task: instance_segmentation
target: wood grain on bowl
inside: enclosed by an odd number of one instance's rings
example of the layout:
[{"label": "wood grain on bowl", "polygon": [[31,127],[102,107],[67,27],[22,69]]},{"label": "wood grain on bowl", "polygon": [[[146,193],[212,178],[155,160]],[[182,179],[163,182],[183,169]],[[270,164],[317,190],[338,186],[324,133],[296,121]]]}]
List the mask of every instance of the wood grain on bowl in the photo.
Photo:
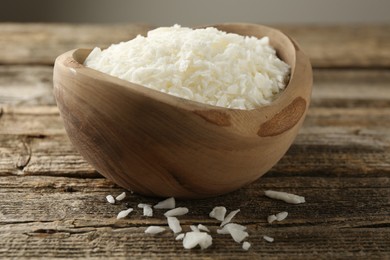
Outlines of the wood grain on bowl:
[{"label": "wood grain on bowl", "polygon": [[157,196],[173,196],[183,198],[197,198],[215,196],[232,191],[254,181],[268,171],[285,153],[293,141],[304,119],[310,100],[312,81],[311,67],[308,59],[287,36],[277,30],[259,25],[243,24],[225,24],[214,26],[224,31],[259,37],[267,36],[271,37],[271,44],[276,50],[278,55],[291,66],[291,77],[285,90],[272,104],[252,110],[239,110],[216,107],[176,97],[113,77],[85,67],[82,65],[90,50],[81,49],[68,52],[56,59],[54,71],[54,93],[65,128],[73,144],[86,159],[97,171],[124,188],[143,194]]}]

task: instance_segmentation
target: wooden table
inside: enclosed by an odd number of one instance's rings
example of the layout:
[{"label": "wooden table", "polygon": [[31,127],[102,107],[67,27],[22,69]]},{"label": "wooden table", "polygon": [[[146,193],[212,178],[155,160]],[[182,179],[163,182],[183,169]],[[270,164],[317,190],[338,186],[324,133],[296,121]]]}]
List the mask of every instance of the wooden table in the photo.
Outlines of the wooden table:
[{"label": "wooden table", "polygon": [[[279,26],[297,40],[310,56],[314,69],[314,87],[312,104],[304,125],[294,143],[282,160],[268,173],[253,184],[227,195],[211,199],[176,202],[180,206],[188,206],[190,213],[180,218],[183,228],[189,231],[189,225],[203,223],[213,231],[213,246],[206,250],[185,250],[169,231],[155,236],[143,234],[148,225],[167,225],[162,211],[156,211],[153,218],[143,217],[140,208],[123,220],[116,220],[117,213],[125,207],[125,203],[134,207],[141,202],[154,204],[160,200],[129,193],[124,203],[113,205],[106,203],[105,196],[109,194],[116,195],[124,191],[98,174],[72,147],[66,135],[52,95],[52,66],[55,57],[69,49],[81,47],[106,46],[110,43],[128,39],[148,29],[145,25],[125,25],[115,26],[19,24],[2,23],[0,30],[0,258],[40,258],[79,258],[92,257],[185,259],[190,258],[219,259],[293,258],[297,259],[314,258],[346,258],[355,257],[363,259],[390,258],[390,26],[352,26],[348,27],[312,26]],[[247,226],[252,247],[246,252],[230,236],[214,234],[220,223],[208,217],[209,210],[218,205],[226,206],[229,210],[242,209],[233,221]],[[269,199],[262,194],[268,189],[292,192],[306,197],[306,204],[293,205]],[[289,211],[288,217],[282,222],[267,224],[267,216],[281,211]],[[264,234],[275,238],[272,244],[262,239]]]}]

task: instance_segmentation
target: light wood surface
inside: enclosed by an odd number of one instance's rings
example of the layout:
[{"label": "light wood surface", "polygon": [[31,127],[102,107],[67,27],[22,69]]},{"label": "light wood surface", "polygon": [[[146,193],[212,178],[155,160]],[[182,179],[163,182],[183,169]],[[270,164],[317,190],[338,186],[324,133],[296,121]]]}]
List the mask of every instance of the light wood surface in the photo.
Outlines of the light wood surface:
[{"label": "light wood surface", "polygon": [[[107,194],[116,195],[124,191],[97,173],[74,149],[66,135],[52,95],[52,67],[40,61],[30,65],[34,51],[17,62],[5,64],[4,55],[0,55],[0,156],[0,258],[84,258],[181,259],[185,258],[198,259],[341,259],[387,259],[390,254],[390,180],[390,67],[385,65],[386,54],[378,60],[370,59],[374,52],[369,49],[354,53],[344,59],[348,68],[337,66],[344,60],[335,56],[330,59],[322,59],[325,55],[334,55],[328,43],[332,41],[345,50],[352,44],[378,43],[376,51],[383,54],[390,51],[383,39],[389,34],[386,26],[368,26],[364,33],[355,27],[335,27],[335,31],[321,27],[288,27],[292,31],[314,39],[305,49],[312,50],[315,65],[312,103],[303,126],[288,152],[275,167],[256,182],[228,195],[202,200],[180,200],[177,205],[189,207],[191,213],[180,218],[186,231],[191,224],[203,223],[215,231],[220,223],[206,216],[213,206],[224,205],[230,210],[241,208],[235,222],[248,226],[252,247],[247,253],[228,236],[213,235],[213,246],[207,250],[184,250],[180,242],[174,240],[170,231],[158,236],[147,236],[143,233],[146,227],[153,224],[166,224],[161,211],[154,218],[143,218],[139,209],[127,219],[118,221],[115,216],[125,205],[110,205],[104,200]],[[18,37],[20,45],[14,44],[14,55],[6,54],[16,59],[18,53],[30,48],[34,37],[29,38],[29,32],[22,36],[21,31],[30,32],[31,28],[42,33],[65,27],[77,32],[82,25],[45,25],[42,29],[36,24],[13,24],[5,36],[4,28],[10,28],[8,24],[0,24],[1,44],[11,46]],[[306,197],[307,204],[291,205],[263,197],[263,192],[266,188],[296,193]],[[159,200],[129,193],[125,201],[134,207],[140,202],[155,203]],[[47,55],[55,58],[52,50],[64,48],[61,41],[66,37],[60,33],[52,37]],[[290,215],[282,222],[270,225],[266,221],[266,216],[286,210]],[[343,32],[351,41],[330,39],[325,31],[334,33]],[[111,36],[125,35],[134,25],[118,26]],[[101,34],[91,30],[90,41],[103,46]],[[275,243],[268,243],[261,239],[263,235],[274,236]],[[316,59],[324,61],[319,70]],[[362,42],[353,43],[358,37]],[[368,64],[364,70],[360,64]],[[99,31],[108,30],[103,26]]]},{"label": "light wood surface", "polygon": [[[79,48],[107,47],[114,42],[125,41],[152,28],[152,26],[139,24],[121,25],[80,25],[58,24],[27,24],[1,23],[0,29],[0,64],[38,64],[53,65],[56,57],[69,50]],[[310,57],[311,62],[314,67],[333,68],[343,68],[347,67],[362,68],[385,68],[390,66],[390,25],[358,25],[345,27],[341,26],[329,26],[322,25],[313,26],[271,25],[278,28],[295,39]]]}]

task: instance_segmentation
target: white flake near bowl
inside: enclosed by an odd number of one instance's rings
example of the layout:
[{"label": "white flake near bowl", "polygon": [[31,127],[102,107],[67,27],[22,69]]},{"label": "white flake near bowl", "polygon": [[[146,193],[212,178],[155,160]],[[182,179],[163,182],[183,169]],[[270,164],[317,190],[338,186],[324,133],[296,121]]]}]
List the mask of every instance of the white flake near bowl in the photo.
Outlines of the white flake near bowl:
[{"label": "white flake near bowl", "polygon": [[197,229],[198,227],[198,230],[209,232],[211,231],[207,228],[207,227],[202,224],[198,224]]},{"label": "white flake near bowl", "polygon": [[136,206],[139,208],[143,208],[147,206],[150,207],[152,206],[150,204],[140,203]]},{"label": "white flake near bowl", "polygon": [[266,196],[270,198],[275,199],[281,200],[287,202],[285,203],[296,204],[305,203],[305,197],[289,193],[276,191],[270,190],[268,190],[264,192]]},{"label": "white flake near bowl", "polygon": [[249,234],[245,231],[246,229],[246,227],[242,225],[234,223],[227,223],[222,229],[218,230],[217,229],[217,233],[222,234],[230,234],[235,242],[239,243],[243,241],[245,238],[249,236]]},{"label": "white flake near bowl", "polygon": [[208,233],[202,232],[187,232],[183,240],[183,247],[186,249],[191,249],[197,246],[198,245],[202,248],[200,249],[205,249],[212,245],[212,238]]},{"label": "white flake near bowl", "polygon": [[179,208],[175,208],[168,211],[164,213],[164,216],[169,217],[177,216],[181,216],[187,214],[189,212],[188,208],[184,207],[177,207]]},{"label": "white flake near bowl", "polygon": [[109,202],[111,204],[115,204],[115,200],[113,196],[111,195],[107,195],[106,198],[107,202]]},{"label": "white flake near bowl", "polygon": [[170,228],[174,233],[178,233],[182,231],[182,226],[181,228],[179,220],[175,217],[167,217],[168,224]]},{"label": "white flake near bowl", "polygon": [[230,212],[225,218],[222,222],[220,226],[223,226],[228,223],[234,218],[236,214],[240,212],[240,209],[237,209],[237,210]]},{"label": "white flake near bowl", "polygon": [[130,209],[120,211],[117,216],[117,219],[121,219],[124,218],[129,215],[129,212],[130,214],[133,210],[133,208],[128,208]]},{"label": "white flake near bowl", "polygon": [[214,218],[220,221],[223,221],[225,217],[225,215],[227,211],[225,207],[221,206],[217,206],[216,208],[215,206],[209,214],[210,217],[213,218]]},{"label": "white flake near bowl", "polygon": [[251,244],[249,242],[245,241],[242,246],[243,249],[247,251],[251,246]]},{"label": "white flake near bowl", "polygon": [[190,228],[192,232],[200,232],[199,228],[198,227],[194,225],[190,225]]},{"label": "white flake near bowl", "polygon": [[176,236],[175,240],[181,240],[185,237],[185,233],[180,233],[180,234]]},{"label": "white flake near bowl", "polygon": [[270,224],[276,220],[277,221],[281,221],[287,218],[288,214],[288,212],[284,211],[282,212],[280,212],[275,215],[272,215],[268,216],[267,220]]},{"label": "white flake near bowl", "polygon": [[277,219],[276,215],[271,215],[267,217],[267,220],[269,224],[270,224],[276,220],[277,220]]},{"label": "white flake near bowl", "polygon": [[166,229],[164,227],[158,226],[149,226],[145,231],[145,233],[152,234],[157,234],[165,231]]},{"label": "white flake near bowl", "polygon": [[285,211],[283,212],[277,213],[276,215],[276,219],[277,221],[281,221],[287,218],[288,214],[289,213]]},{"label": "white flake near bowl", "polygon": [[123,200],[126,196],[126,194],[127,193],[123,192],[122,193],[118,195],[115,199],[118,201],[119,201]]},{"label": "white flake near bowl", "polygon": [[273,238],[269,236],[264,235],[263,238],[265,240],[270,243],[274,242],[274,238]]},{"label": "white flake near bowl", "polygon": [[161,201],[152,207],[156,208],[154,209],[171,209],[175,208],[175,203],[176,205],[174,197],[171,197],[165,200]]},{"label": "white flake near bowl", "polygon": [[143,207],[143,216],[152,217],[153,215],[153,209],[150,207],[152,206],[146,205]]}]

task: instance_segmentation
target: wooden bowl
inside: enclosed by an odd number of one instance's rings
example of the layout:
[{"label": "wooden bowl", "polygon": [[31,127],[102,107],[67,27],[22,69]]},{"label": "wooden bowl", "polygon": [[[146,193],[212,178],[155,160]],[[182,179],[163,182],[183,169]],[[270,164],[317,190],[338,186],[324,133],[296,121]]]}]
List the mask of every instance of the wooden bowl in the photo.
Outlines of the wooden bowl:
[{"label": "wooden bowl", "polygon": [[222,24],[213,26],[223,31],[258,37],[269,36],[271,45],[276,49],[279,57],[291,66],[291,76],[288,85],[282,94],[271,104],[251,110],[227,109],[199,103],[176,97],[116,78],[83,66],[83,62],[91,50],[83,49],[72,50],[56,58],[54,70],[54,94],[67,132],[72,143],[82,155],[98,172],[124,188],[146,195],[183,198],[200,198],[214,196],[230,192],[254,181],[267,172],[284,155],[296,136],[303,121],[310,102],[312,82],[312,69],[308,59],[293,40],[279,31],[265,26],[250,24]]}]

